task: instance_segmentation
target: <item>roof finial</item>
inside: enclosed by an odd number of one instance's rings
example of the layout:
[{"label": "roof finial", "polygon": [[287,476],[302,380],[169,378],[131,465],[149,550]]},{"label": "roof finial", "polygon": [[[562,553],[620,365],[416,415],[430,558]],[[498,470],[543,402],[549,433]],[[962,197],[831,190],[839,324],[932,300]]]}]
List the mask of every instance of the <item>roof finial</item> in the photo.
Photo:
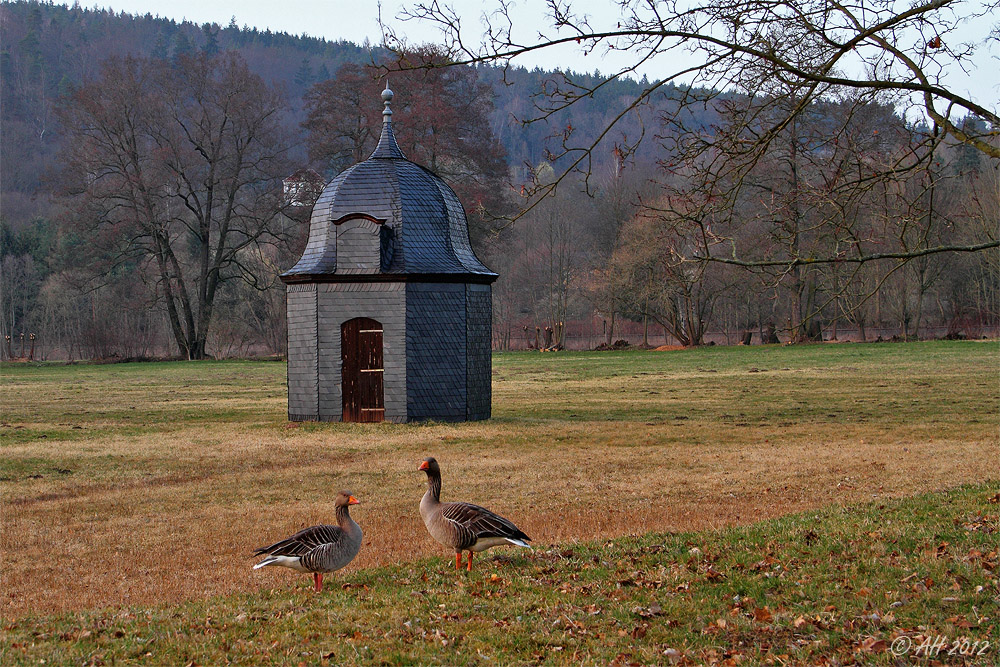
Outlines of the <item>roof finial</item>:
[{"label": "roof finial", "polygon": [[383,120],[383,125],[377,146],[371,156],[373,158],[381,158],[406,159],[400,150],[393,135],[392,124],[392,111],[390,107],[390,103],[394,96],[393,91],[389,88],[387,79],[386,86],[381,95],[384,103]]},{"label": "roof finial", "polygon": [[393,91],[389,88],[388,79],[386,79],[386,86],[381,95],[382,99],[384,103],[383,118],[386,123],[391,121],[392,112],[390,105],[394,95]]}]

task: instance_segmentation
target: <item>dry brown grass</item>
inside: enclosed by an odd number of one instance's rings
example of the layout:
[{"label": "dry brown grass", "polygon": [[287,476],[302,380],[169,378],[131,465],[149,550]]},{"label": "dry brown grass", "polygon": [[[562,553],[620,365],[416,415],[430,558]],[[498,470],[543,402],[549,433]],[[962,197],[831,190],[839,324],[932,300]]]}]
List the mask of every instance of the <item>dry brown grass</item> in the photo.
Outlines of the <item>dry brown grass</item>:
[{"label": "dry brown grass", "polygon": [[[304,526],[332,520],[333,492],[348,487],[363,503],[353,510],[367,537],[353,568],[407,560],[426,554],[447,554],[426,535],[416,510],[426,480],[416,465],[431,453],[442,463],[445,498],[482,503],[510,517],[541,545],[655,530],[693,530],[743,523],[827,504],[904,495],[997,476],[985,462],[1000,460],[995,414],[996,388],[970,381],[955,389],[982,411],[967,415],[924,409],[925,419],[885,420],[752,419],[755,423],[664,413],[659,419],[631,419],[632,402],[620,404],[622,419],[556,418],[531,413],[527,406],[549,402],[535,395],[536,382],[500,360],[495,402],[498,421],[457,425],[311,425],[290,428],[280,420],[284,399],[272,395],[254,409],[277,418],[263,423],[194,423],[134,434],[124,433],[76,439],[43,438],[4,446],[4,460],[72,467],[68,474],[16,475],[4,483],[2,547],[3,617],[119,605],[168,603],[218,594],[290,585],[295,574],[281,569],[250,571],[249,551]],[[572,373],[562,380],[562,402],[615,401],[619,386],[649,387],[649,379],[615,373],[579,379]],[[740,385],[706,377],[705,402],[739,400]],[[668,406],[672,398],[656,394],[641,399]],[[899,396],[899,381],[884,389],[886,400]],[[702,399],[687,395],[687,411]],[[849,391],[841,399],[816,398],[849,404]],[[672,384],[686,371],[678,371],[664,382]],[[880,383],[877,371],[865,382]],[[712,397],[709,385],[724,394]]]}]

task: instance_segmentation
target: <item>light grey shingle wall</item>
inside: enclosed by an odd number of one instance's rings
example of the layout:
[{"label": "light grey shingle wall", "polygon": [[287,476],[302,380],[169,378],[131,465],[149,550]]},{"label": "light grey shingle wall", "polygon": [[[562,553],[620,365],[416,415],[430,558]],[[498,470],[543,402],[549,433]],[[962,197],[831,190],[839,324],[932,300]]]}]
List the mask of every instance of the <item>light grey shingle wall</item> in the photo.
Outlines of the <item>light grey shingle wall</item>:
[{"label": "light grey shingle wall", "polygon": [[342,418],[341,355],[341,326],[345,321],[359,317],[369,317],[383,325],[383,386],[386,421],[403,422],[407,421],[406,380],[406,350],[407,342],[405,332],[406,292],[404,283],[325,283],[319,285],[318,301],[319,305],[319,380],[318,384],[319,404],[319,419],[325,421],[338,421]]},{"label": "light grey shingle wall", "polygon": [[317,293],[315,284],[296,284],[287,286],[288,358],[287,371],[288,393],[288,418],[293,421],[317,420],[319,415],[318,402],[317,349],[316,327],[317,313]]}]

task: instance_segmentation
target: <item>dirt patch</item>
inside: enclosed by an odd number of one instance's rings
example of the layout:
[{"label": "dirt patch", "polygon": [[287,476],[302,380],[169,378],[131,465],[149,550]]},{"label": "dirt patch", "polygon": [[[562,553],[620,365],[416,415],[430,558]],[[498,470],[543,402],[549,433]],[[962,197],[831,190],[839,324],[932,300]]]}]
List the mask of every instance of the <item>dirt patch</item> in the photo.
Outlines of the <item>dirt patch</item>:
[{"label": "dirt patch", "polygon": [[684,346],[678,345],[662,345],[653,349],[653,351],[661,352],[664,351],[678,351],[688,349]]}]

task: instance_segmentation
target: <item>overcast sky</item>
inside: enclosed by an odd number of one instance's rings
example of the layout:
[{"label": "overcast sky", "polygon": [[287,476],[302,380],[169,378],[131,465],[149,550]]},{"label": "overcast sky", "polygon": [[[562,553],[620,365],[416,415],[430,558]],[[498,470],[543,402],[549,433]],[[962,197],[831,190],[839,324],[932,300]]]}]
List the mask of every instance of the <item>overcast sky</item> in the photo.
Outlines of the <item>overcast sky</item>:
[{"label": "overcast sky", "polygon": [[[391,24],[413,44],[439,41],[440,33],[430,26],[419,22],[400,23],[395,17],[404,2],[396,0],[296,0],[287,3],[266,0],[98,0],[97,5],[137,14],[149,13],[177,20],[187,19],[196,23],[214,22],[224,26],[235,16],[237,24],[335,40],[345,40],[361,44],[366,39],[375,44],[382,42],[378,23],[379,3],[384,21]],[[957,70],[949,73],[947,81],[950,87],[961,93],[970,95],[983,105],[995,108],[1000,100],[1000,43],[993,39],[990,47],[982,49],[975,69],[965,75]],[[515,61],[525,67],[562,68],[582,72],[592,72],[597,69],[604,73],[612,72],[617,63],[608,54],[598,53],[583,57],[576,48],[560,52],[548,52]],[[614,28],[615,3],[610,0],[576,0],[572,5],[575,11],[591,15],[595,19],[594,26],[609,21]],[[512,5],[519,14],[519,23],[533,31],[547,28],[539,0],[513,0]],[[462,10],[469,36],[479,35],[478,18],[482,11],[483,0],[448,0],[447,4]],[[962,39],[980,41],[986,39],[990,27],[1000,22],[1000,16],[992,19],[970,22],[963,30]],[[970,0],[967,6],[979,5],[979,0]],[[656,71],[643,72],[653,79]],[[89,0],[82,0],[81,4],[88,6]]]}]

